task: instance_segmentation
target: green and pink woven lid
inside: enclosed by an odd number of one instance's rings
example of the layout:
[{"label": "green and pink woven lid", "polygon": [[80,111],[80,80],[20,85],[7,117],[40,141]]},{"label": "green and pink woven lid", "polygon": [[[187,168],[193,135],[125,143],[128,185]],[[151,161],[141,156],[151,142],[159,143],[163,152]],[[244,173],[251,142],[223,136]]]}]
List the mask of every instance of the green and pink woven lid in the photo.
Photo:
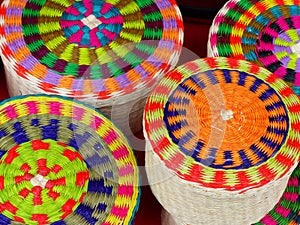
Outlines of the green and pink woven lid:
[{"label": "green and pink woven lid", "polygon": [[0,107],[0,224],[19,224],[40,225],[49,224],[56,225],[87,224],[92,225],[99,224],[108,225],[131,224],[139,203],[140,194],[139,183],[140,179],[136,159],[130,146],[123,134],[115,127],[113,123],[99,112],[79,102],[66,98],[55,96],[38,95],[34,96],[27,96],[17,97],[1,102]]},{"label": "green and pink woven lid", "polygon": [[174,0],[84,0],[80,1],[70,0],[4,0],[1,7],[0,38],[0,45],[1,53],[6,69],[9,84],[14,82],[9,79],[19,79],[20,94],[27,94],[45,92],[71,97],[77,96],[83,99],[102,100],[111,103],[113,98],[133,93],[137,90],[150,87],[158,76],[175,66],[179,57],[183,40],[183,24],[180,12]]},{"label": "green and pink woven lid", "polygon": [[300,169],[299,165],[292,174],[290,178],[286,188],[280,200],[272,210],[264,217],[257,223],[254,225],[296,225],[300,224]]},{"label": "green and pink woven lid", "polygon": [[244,59],[255,62],[259,65],[264,67],[286,81],[293,89],[296,94],[300,96],[300,2],[297,0],[230,0],[222,7],[216,16],[210,29],[208,45],[208,56],[215,56],[234,57],[240,59]]}]

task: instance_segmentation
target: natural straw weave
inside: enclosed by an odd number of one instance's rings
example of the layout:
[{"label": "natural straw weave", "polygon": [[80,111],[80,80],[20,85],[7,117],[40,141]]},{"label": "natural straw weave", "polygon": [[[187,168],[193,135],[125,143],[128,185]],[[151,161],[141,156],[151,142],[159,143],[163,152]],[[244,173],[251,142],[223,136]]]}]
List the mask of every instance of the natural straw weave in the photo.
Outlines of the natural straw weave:
[{"label": "natural straw weave", "polygon": [[98,224],[109,225],[131,224],[139,203],[140,192],[139,185],[139,173],[136,160],[132,150],[123,134],[114,125],[110,120],[97,111],[79,102],[66,98],[55,96],[38,95],[34,96],[30,95],[12,98],[0,103],[0,212],[0,225],[17,224],[42,225],[46,224],[59,225],[94,225]]},{"label": "natural straw weave", "polygon": [[[300,224],[300,169],[299,165],[292,174],[288,182],[288,184],[280,200],[272,210],[264,217],[257,223],[254,225],[296,225]],[[170,214],[165,210],[163,210],[162,215],[162,224],[167,225],[176,225],[176,223]]]},{"label": "natural straw weave", "polygon": [[1,7],[0,34],[0,49],[6,72],[9,92],[11,96],[39,93],[51,93],[78,99],[104,111],[109,117],[114,106],[114,121],[122,127],[123,123],[128,123],[128,107],[132,110],[133,126],[141,126],[142,116],[145,100],[152,86],[162,74],[175,66],[179,57],[183,40],[183,24],[181,15],[175,0],[84,0],[80,1],[70,0],[4,0]]},{"label": "natural straw weave", "polygon": [[298,0],[239,0],[229,0],[217,14],[210,29],[208,45],[208,56],[218,57],[216,56],[233,57],[254,62],[261,66],[263,66],[286,81],[288,85],[292,87],[295,93],[300,96],[300,3]]},{"label": "natural straw weave", "polygon": [[181,224],[239,224],[248,225],[258,221],[271,210],[278,201],[283,192],[289,177],[296,166],[299,158],[300,134],[300,103],[298,98],[288,86],[279,78],[265,69],[247,61],[228,58],[207,58],[197,60],[184,64],[166,75],[155,87],[147,100],[144,115],[144,134],[147,142],[146,149],[146,169],[150,184],[153,192],[164,208]]}]

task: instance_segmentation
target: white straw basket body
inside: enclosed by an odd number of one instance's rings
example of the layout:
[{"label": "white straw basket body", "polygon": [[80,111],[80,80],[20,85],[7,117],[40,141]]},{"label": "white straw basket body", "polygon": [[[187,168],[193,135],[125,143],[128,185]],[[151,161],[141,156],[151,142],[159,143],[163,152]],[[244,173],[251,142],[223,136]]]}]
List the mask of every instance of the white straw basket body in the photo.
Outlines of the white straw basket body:
[{"label": "white straw basket body", "polygon": [[252,189],[241,193],[203,187],[195,183],[190,183],[181,179],[164,165],[147,144],[146,151],[146,168],[147,174],[152,191],[165,210],[167,210],[172,218],[166,216],[164,225],[174,221],[169,225],[206,225],[210,224],[227,225],[249,225],[257,222],[269,212],[279,200],[287,184],[290,175],[294,169],[294,167],[282,178],[257,189]]}]

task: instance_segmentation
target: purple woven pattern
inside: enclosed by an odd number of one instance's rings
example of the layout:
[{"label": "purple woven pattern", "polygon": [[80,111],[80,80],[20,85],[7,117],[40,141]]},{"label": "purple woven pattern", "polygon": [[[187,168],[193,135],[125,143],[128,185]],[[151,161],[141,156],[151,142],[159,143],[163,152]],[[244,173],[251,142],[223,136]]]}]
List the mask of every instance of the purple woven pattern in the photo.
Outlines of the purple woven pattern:
[{"label": "purple woven pattern", "polygon": [[298,0],[294,0],[290,1],[286,0],[277,1],[259,0],[250,1],[246,0],[236,1],[231,0],[227,2],[217,15],[210,30],[208,49],[210,56],[221,56],[232,57],[252,61],[274,73],[281,78],[285,80],[288,85],[292,87],[295,93],[300,96],[300,39],[299,35],[300,27],[300,5]]},{"label": "purple woven pattern", "polygon": [[160,74],[169,70],[174,67],[178,60],[183,40],[183,25],[181,16],[175,0],[135,0],[106,2],[102,0],[62,1],[47,0],[43,1],[27,0],[23,1],[13,0],[5,0],[2,5],[1,12],[3,19],[0,24],[0,48],[5,64],[9,65],[17,76],[35,82],[42,91],[65,95],[71,97],[82,95],[91,96],[96,99],[108,99],[116,95],[124,95],[134,92],[139,88],[144,87],[149,88]]}]

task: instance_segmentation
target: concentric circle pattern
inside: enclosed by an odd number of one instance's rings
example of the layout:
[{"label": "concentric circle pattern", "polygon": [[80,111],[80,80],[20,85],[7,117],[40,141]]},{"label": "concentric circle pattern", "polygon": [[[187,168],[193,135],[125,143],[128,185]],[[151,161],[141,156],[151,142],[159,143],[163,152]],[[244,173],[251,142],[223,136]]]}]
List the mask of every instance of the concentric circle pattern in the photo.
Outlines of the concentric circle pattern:
[{"label": "concentric circle pattern", "polygon": [[[0,196],[3,203],[1,210],[3,214],[11,219],[20,218],[20,222],[28,224],[35,220],[39,223],[55,222],[59,218],[64,218],[77,208],[82,201],[87,191],[89,175],[87,166],[79,153],[71,147],[61,143],[50,140],[36,140],[24,143],[14,147],[5,153],[1,159],[0,169],[1,191]],[[53,213],[49,215],[45,214],[45,210]]]},{"label": "concentric circle pattern", "polygon": [[70,97],[81,95],[85,98],[108,99],[113,96],[122,96],[133,92],[140,87],[150,87],[157,76],[175,66],[180,54],[183,38],[183,25],[181,16],[175,1],[171,0],[158,1],[154,0],[130,0],[126,1],[84,0],[80,1],[70,0],[44,0],[40,1],[32,0],[21,1],[17,0],[6,0],[2,3],[1,12],[2,19],[0,26],[0,48],[5,62],[17,77],[34,82],[39,90],[28,92],[48,92]]},{"label": "concentric circle pattern", "polygon": [[254,62],[261,66],[263,66],[278,76],[286,81],[289,86],[291,86],[296,94],[300,96],[300,81],[299,40],[300,19],[299,15],[300,11],[300,6],[298,1],[288,1],[290,0],[276,1],[260,0],[250,1],[246,0],[238,1],[231,0],[226,3],[216,16],[210,30],[208,48],[209,56],[223,56],[249,60]]},{"label": "concentric circle pattern", "polygon": [[91,108],[73,100],[55,96],[35,95],[37,96],[25,96],[7,100],[0,105],[1,116],[0,121],[0,192],[0,224],[10,224],[14,222],[19,222],[31,225],[53,224],[78,224],[78,220],[83,224],[130,224],[136,212],[139,200],[139,175],[135,157],[123,134],[104,116]]},{"label": "concentric circle pattern", "polygon": [[120,13],[120,11],[111,4],[105,2],[99,1],[89,2],[86,1],[82,2],[74,2],[74,4],[70,6],[63,12],[60,23],[61,28],[63,29],[64,35],[70,42],[76,44],[80,47],[93,47],[97,48],[105,46],[111,42],[115,40],[121,31],[123,26],[123,18]]},{"label": "concentric circle pattern", "polygon": [[156,85],[147,101],[144,116],[144,133],[152,148],[169,169],[175,171],[178,176],[185,180],[197,183],[205,187],[219,188],[234,191],[241,191],[259,187],[284,176],[295,164],[299,157],[299,128],[300,102],[292,90],[279,78],[265,69],[247,61],[221,57],[201,59],[187,63],[170,72]]},{"label": "concentric circle pattern", "polygon": [[[234,70],[214,70],[190,76],[179,85],[170,96],[165,108],[164,115],[164,120],[168,129],[169,135],[183,153],[191,157],[196,161],[207,166],[218,169],[245,169],[250,167],[259,165],[275,155],[282,146],[286,138],[289,127],[289,121],[285,106],[276,92],[268,84],[252,75]],[[226,125],[223,129],[223,139],[221,143],[214,143],[210,142],[210,138],[214,135],[214,129],[222,129],[222,126],[218,127],[219,120],[226,120]],[[217,90],[215,95],[212,93],[206,97],[206,92],[213,92],[220,87],[222,96],[217,96],[220,94]],[[227,118],[224,118],[226,112],[234,113]],[[244,98],[236,98],[235,95],[240,95]],[[276,101],[276,107],[272,106]]]}]

